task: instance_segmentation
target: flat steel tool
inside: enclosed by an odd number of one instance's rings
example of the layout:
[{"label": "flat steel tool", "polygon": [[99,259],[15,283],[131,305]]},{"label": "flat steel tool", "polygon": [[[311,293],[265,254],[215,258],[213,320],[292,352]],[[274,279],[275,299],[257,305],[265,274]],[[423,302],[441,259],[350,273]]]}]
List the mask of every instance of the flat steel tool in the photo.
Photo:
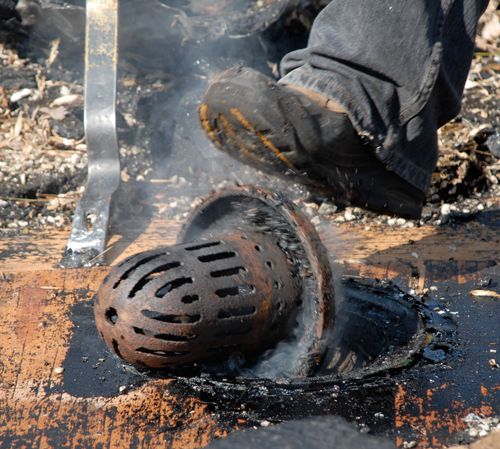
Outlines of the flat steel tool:
[{"label": "flat steel tool", "polygon": [[102,254],[105,248],[109,217],[110,200],[120,181],[120,166],[116,127],[116,100],[118,16],[118,0],[87,0],[86,5],[85,79],[85,92],[84,115],[85,131],[88,159],[88,177],[86,190],[76,209],[68,242],[60,266],[64,268],[79,268],[102,264]]}]

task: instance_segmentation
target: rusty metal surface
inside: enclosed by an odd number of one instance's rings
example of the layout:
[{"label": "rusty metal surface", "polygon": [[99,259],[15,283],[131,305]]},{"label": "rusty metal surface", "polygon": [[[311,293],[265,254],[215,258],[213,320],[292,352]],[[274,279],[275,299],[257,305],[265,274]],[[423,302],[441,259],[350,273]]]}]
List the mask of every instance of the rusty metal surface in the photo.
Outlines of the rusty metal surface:
[{"label": "rusty metal surface", "polygon": [[234,357],[256,355],[273,346],[290,332],[301,301],[302,287],[296,280],[299,270],[289,262],[272,237],[256,233],[237,236],[228,235],[161,248],[133,256],[112,269],[101,286],[95,306],[96,323],[103,338],[113,352],[131,363],[156,368]]},{"label": "rusty metal surface", "polygon": [[325,249],[314,227],[295,205],[275,192],[255,186],[241,186],[224,189],[204,199],[192,212],[178,238],[179,242],[188,242],[139,254],[120,264],[111,271],[100,290],[96,304],[96,321],[102,337],[116,354],[135,364],[157,368],[230,358],[239,358],[238,365],[244,367],[245,357],[261,354],[268,349],[274,349],[261,359],[245,365],[245,369],[256,369],[257,377],[302,376],[313,374],[321,362],[328,337],[333,329],[333,288],[332,275]]},{"label": "rusty metal surface", "polygon": [[257,231],[273,235],[278,239],[280,247],[289,254],[291,259],[298,263],[304,288],[304,304],[300,318],[303,325],[297,338],[301,353],[297,356],[298,366],[292,370],[295,376],[307,376],[317,369],[321,362],[325,347],[325,337],[331,330],[335,314],[333,278],[327,252],[315,228],[303,213],[289,200],[276,192],[258,186],[234,186],[226,188],[207,197],[196,207],[188,218],[177,238],[178,242],[217,235],[244,231],[248,232]]}]

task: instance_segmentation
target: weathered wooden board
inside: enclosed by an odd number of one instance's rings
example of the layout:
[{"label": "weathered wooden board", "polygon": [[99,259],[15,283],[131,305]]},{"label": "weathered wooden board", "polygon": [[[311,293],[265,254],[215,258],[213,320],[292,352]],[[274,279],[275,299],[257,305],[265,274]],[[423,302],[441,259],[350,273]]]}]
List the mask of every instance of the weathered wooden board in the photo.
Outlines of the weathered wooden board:
[{"label": "weathered wooden board", "polygon": [[[466,271],[476,271],[490,262],[500,260],[500,237],[496,214],[489,223],[470,222],[468,231],[463,225],[457,229],[447,227],[439,228],[428,226],[409,228],[391,228],[372,225],[370,231],[360,226],[346,224],[340,227],[323,224],[318,228],[321,237],[328,251],[332,262],[343,263],[359,263],[369,265],[406,261],[414,267],[420,267],[420,272],[428,261],[453,261]],[[54,232],[29,233],[12,237],[4,236],[0,240],[0,272],[8,272],[43,270],[49,270],[59,262],[70,232]],[[108,250],[104,257],[108,265],[113,265],[135,253],[174,243],[181,226],[179,221],[155,219],[146,224],[135,221],[123,222],[111,228],[109,234]]]},{"label": "weathered wooden board", "polygon": [[71,381],[65,372],[58,374],[56,368],[63,367],[75,326],[71,319],[71,308],[92,297],[106,273],[105,269],[94,269],[27,272],[7,275],[1,285],[0,294],[0,390],[0,448],[21,447],[54,448],[71,447],[163,447],[167,443],[174,448],[200,447],[207,444],[210,439],[222,433],[205,411],[206,406],[195,399],[170,396],[167,389],[168,381],[151,381],[134,391],[119,395],[117,385],[110,386],[115,394],[111,397],[76,397],[56,387]]}]

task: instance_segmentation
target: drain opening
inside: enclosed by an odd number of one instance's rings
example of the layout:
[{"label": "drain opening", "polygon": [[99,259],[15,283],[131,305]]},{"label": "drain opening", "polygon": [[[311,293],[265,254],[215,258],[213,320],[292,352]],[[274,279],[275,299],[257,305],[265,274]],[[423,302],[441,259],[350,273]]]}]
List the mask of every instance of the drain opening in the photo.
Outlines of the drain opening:
[{"label": "drain opening", "polygon": [[224,298],[228,296],[238,296],[239,290],[239,286],[234,286],[236,287],[232,287],[221,289],[215,290],[215,294],[221,298]]},{"label": "drain opening", "polygon": [[232,258],[236,256],[236,252],[232,251],[226,251],[224,252],[201,256],[197,257],[199,261],[205,263]]},{"label": "drain opening", "polygon": [[198,337],[196,334],[192,335],[184,335],[162,334],[163,333],[158,334],[149,330],[136,327],[133,327],[134,332],[137,334],[151,337],[162,340],[169,341],[183,342],[192,340]]},{"label": "drain opening", "polygon": [[199,336],[195,334],[193,335],[187,335],[181,336],[169,334],[155,334],[154,337],[161,340],[170,341],[182,342],[186,341],[190,341],[195,339]]},{"label": "drain opening", "polygon": [[185,277],[183,278],[179,278],[169,282],[169,283],[159,289],[155,294],[155,296],[159,298],[163,298],[166,294],[175,289],[181,287],[181,286],[189,283],[193,283],[193,279],[190,277]]},{"label": "drain opening", "polygon": [[136,349],[136,352],[155,355],[163,357],[175,357],[184,356],[189,354],[189,351],[172,351],[154,350],[142,347]]},{"label": "drain opening", "polygon": [[210,242],[203,244],[193,246],[184,248],[184,250],[189,251],[194,251],[210,247],[216,246],[221,244],[220,240],[215,242]]},{"label": "drain opening", "polygon": [[216,290],[215,294],[221,298],[224,298],[230,296],[237,296],[251,294],[255,292],[254,286],[246,284],[244,285],[229,287],[225,288]]},{"label": "drain opening", "polygon": [[106,310],[105,315],[108,321],[109,322],[114,325],[118,320],[118,315],[116,309],[115,309],[111,307]]},{"label": "drain opening", "polygon": [[170,262],[172,263],[165,264],[153,270],[140,280],[137,283],[131,290],[128,296],[132,298],[148,283],[152,280],[157,276],[171,269],[176,268],[182,265],[180,262]]},{"label": "drain opening", "polygon": [[160,253],[143,259],[138,262],[133,266],[123,273],[123,275],[117,280],[113,286],[113,289],[115,289],[133,273],[136,269],[145,264],[160,257],[162,257],[168,254],[169,253]]},{"label": "drain opening", "polygon": [[181,314],[183,315],[166,314],[158,312],[145,309],[141,311],[142,315],[148,318],[163,322],[170,323],[186,324],[193,323],[199,321],[201,316],[198,314],[193,315]]},{"label": "drain opening", "polygon": [[122,357],[121,352],[120,354],[118,342],[114,339],[112,341],[113,348],[116,354],[120,357]]},{"label": "drain opening", "polygon": [[233,267],[235,268],[231,268],[223,270],[215,271],[210,273],[211,277],[216,278],[225,277],[239,274],[241,272],[245,272],[248,270],[244,267]]},{"label": "drain opening", "polygon": [[199,300],[199,296],[197,295],[187,295],[183,297],[182,296],[181,302],[185,303],[186,304],[190,304],[195,302]]},{"label": "drain opening", "polygon": [[256,309],[256,307],[252,306],[242,306],[242,307],[230,309],[223,309],[218,312],[218,318],[223,319],[240,316],[249,315],[255,313]]}]

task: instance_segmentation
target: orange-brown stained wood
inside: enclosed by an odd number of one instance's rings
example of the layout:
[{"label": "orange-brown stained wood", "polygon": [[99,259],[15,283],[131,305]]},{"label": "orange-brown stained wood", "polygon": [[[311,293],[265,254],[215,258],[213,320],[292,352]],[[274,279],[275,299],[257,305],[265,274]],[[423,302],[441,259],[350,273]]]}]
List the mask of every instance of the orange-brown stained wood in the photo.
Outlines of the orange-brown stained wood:
[{"label": "orange-brown stained wood", "polygon": [[[46,231],[48,232],[31,233],[14,236],[2,236],[0,243],[0,272],[12,272],[42,270],[50,270],[60,262],[69,236],[69,231]],[[149,223],[140,221],[128,221],[119,223],[116,227],[111,227],[109,231],[109,239],[105,256],[106,264],[113,265],[136,253],[160,246],[173,244],[181,225],[180,221],[166,220],[156,220]]]},{"label": "orange-brown stained wood", "polygon": [[192,448],[205,446],[213,437],[223,435],[203,404],[192,398],[178,398],[168,392],[168,380],[148,382],[136,391],[110,398],[80,398],[66,393],[46,394],[49,390],[63,380],[65,372],[57,373],[65,359],[74,325],[70,318],[70,308],[80,301],[85,301],[94,295],[108,269],[93,269],[26,272],[5,276],[0,286],[0,396],[0,447],[31,447],[48,448],[81,446],[86,447],[164,447],[166,440],[174,448]]},{"label": "orange-brown stained wood", "polygon": [[[378,271],[377,266],[404,262],[408,266],[421,267],[431,261],[436,261],[441,265],[444,260],[456,266],[463,276],[459,282],[467,282],[467,273],[476,273],[492,260],[500,260],[500,248],[498,233],[496,227],[482,226],[477,223],[469,223],[471,230],[467,232],[461,232],[448,228],[438,229],[428,226],[417,228],[399,228],[391,229],[386,227],[372,226],[370,232],[359,226],[344,225],[338,228],[322,224],[318,229],[321,238],[329,253],[331,262],[373,266],[372,270]],[[70,232],[47,231],[39,233],[31,233],[15,236],[4,236],[0,242],[0,272],[12,272],[50,269],[59,262]],[[181,226],[181,221],[155,219],[148,223],[132,221],[119,223],[109,231],[110,240],[107,245],[109,249],[105,255],[105,260],[109,265],[113,265],[135,253],[174,243]]]},{"label": "orange-brown stained wood", "polygon": [[[442,447],[442,443],[435,437],[436,433],[442,435],[443,428],[450,438],[455,434],[466,429],[468,424],[462,420],[470,413],[478,415],[490,416],[494,413],[491,407],[481,403],[473,408],[465,408],[462,402],[453,399],[450,401],[451,407],[438,412],[439,407],[433,399],[434,393],[439,390],[443,390],[451,398],[457,397],[457,392],[452,384],[443,383],[443,384],[427,390],[426,397],[413,396],[403,385],[399,385],[395,400],[396,428],[411,427],[419,433],[417,448],[437,448]],[[483,397],[487,395],[487,389],[482,385],[478,385],[478,391]],[[397,447],[402,447],[404,443],[403,439],[397,436]],[[418,412],[410,411],[411,406],[418,408]]]}]

